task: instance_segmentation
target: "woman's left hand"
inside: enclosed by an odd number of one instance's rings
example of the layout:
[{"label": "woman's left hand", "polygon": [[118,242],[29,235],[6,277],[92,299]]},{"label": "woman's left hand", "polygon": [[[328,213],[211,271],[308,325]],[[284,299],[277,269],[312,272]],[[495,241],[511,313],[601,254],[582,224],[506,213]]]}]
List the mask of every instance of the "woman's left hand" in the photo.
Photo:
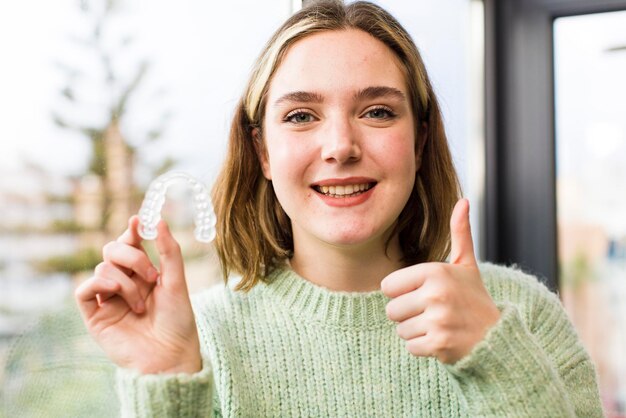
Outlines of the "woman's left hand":
[{"label": "woman's left hand", "polygon": [[393,299],[387,304],[386,311],[389,319],[398,323],[397,332],[400,337],[405,340],[407,351],[416,356],[434,356],[444,363],[452,364],[469,354],[473,347],[484,338],[487,332],[500,319],[500,313],[483,284],[474,253],[469,220],[469,202],[462,198],[455,206],[451,218],[451,248],[450,263],[432,262],[419,264],[395,271],[386,277],[381,283],[381,288],[384,294]]}]

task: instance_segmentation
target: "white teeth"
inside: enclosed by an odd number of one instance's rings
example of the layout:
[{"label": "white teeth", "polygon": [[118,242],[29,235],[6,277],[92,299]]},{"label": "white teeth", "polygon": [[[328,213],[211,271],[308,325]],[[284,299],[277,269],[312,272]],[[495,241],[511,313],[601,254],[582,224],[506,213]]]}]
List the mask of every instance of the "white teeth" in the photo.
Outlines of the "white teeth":
[{"label": "white teeth", "polygon": [[324,194],[334,196],[346,196],[362,192],[370,189],[370,185],[366,183],[361,184],[347,185],[325,186],[319,186],[319,190]]}]

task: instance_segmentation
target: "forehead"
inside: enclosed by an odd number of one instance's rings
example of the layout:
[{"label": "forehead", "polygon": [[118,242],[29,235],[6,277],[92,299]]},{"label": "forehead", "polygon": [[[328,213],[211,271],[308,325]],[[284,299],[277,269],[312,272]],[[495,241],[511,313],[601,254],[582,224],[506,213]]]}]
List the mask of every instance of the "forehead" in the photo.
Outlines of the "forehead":
[{"label": "forehead", "polygon": [[326,95],[350,93],[369,87],[382,85],[396,88],[406,94],[406,82],[399,59],[385,44],[363,31],[355,29],[327,31],[310,35],[296,42],[287,50],[271,81],[268,98],[270,102],[285,93],[291,91],[314,91]]}]

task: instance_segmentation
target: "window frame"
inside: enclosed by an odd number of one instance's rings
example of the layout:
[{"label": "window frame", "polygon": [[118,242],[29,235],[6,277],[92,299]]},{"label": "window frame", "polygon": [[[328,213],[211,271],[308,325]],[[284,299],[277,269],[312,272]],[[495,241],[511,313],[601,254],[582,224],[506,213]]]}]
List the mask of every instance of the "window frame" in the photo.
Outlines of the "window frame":
[{"label": "window frame", "polygon": [[626,0],[485,0],[485,159],[486,163],[485,196],[485,212],[483,228],[485,259],[496,263],[515,264],[536,275],[553,291],[558,290],[558,276],[556,203],[553,21],[559,17],[626,10]]}]

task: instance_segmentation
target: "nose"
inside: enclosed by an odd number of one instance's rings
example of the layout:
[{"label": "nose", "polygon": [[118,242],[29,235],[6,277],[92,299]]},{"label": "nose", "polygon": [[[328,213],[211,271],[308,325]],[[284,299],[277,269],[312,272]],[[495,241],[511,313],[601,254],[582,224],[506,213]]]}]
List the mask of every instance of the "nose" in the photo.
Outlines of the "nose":
[{"label": "nose", "polygon": [[329,122],[328,127],[323,134],[323,143],[321,152],[321,156],[324,161],[329,162],[346,163],[360,160],[361,156],[361,149],[358,136],[359,136],[357,128],[353,126],[349,119],[345,118],[337,119]]}]

